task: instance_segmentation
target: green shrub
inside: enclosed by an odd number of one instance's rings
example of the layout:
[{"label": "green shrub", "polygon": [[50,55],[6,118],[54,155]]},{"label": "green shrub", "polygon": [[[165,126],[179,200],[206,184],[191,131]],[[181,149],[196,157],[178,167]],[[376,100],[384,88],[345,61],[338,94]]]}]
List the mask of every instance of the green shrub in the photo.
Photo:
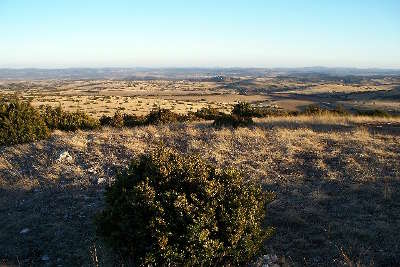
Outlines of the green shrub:
[{"label": "green shrub", "polygon": [[100,125],[105,126],[109,126],[113,127],[120,128],[124,126],[124,116],[119,110],[117,111],[116,111],[113,117],[108,116],[104,115],[100,118]]},{"label": "green shrub", "polygon": [[213,125],[219,127],[235,127],[233,128],[240,127],[246,127],[254,124],[254,123],[251,117],[241,117],[234,114],[224,114],[215,119]]},{"label": "green shrub", "polygon": [[67,131],[75,131],[79,129],[84,130],[89,130],[94,129],[99,127],[99,121],[96,119],[91,117],[85,113],[79,111],[73,112],[67,112],[62,110],[61,107],[54,108],[47,106],[43,113],[43,117],[47,125],[51,129],[55,129]]},{"label": "green shrub", "polygon": [[223,113],[218,110],[218,109],[210,107],[206,107],[196,111],[194,114],[196,117],[207,120],[214,120],[222,115]]},{"label": "green shrub", "polygon": [[239,117],[248,118],[254,117],[256,115],[254,107],[251,106],[251,104],[244,102],[239,102],[239,103],[235,105],[231,113],[233,115],[235,115]]},{"label": "green shrub", "polygon": [[163,109],[159,108],[158,109],[154,109],[147,115],[146,120],[146,124],[158,124],[171,123],[175,123],[181,121],[180,115],[173,112],[167,109]]},{"label": "green shrub", "polygon": [[113,117],[105,115],[102,115],[99,120],[100,125],[103,126],[112,126]]},{"label": "green shrub", "polygon": [[129,127],[131,127],[143,125],[146,123],[145,118],[142,116],[138,116],[130,114],[124,114],[123,117],[124,126]]},{"label": "green shrub", "polygon": [[32,107],[29,102],[22,102],[16,98],[8,99],[0,97],[0,145],[9,145],[34,141],[49,137],[49,130],[39,112],[36,108]]},{"label": "green shrub", "polygon": [[106,189],[106,208],[95,218],[97,234],[114,249],[117,255],[122,255],[125,261],[132,262],[136,265],[169,266],[199,266],[240,265],[250,261],[259,250],[263,242],[272,233],[262,228],[267,197],[260,186],[243,177],[241,173],[232,168],[217,169],[204,162],[200,156],[191,155],[186,157],[171,149],[161,147],[148,155],[144,155],[132,162],[128,168],[118,174],[113,184]]}]

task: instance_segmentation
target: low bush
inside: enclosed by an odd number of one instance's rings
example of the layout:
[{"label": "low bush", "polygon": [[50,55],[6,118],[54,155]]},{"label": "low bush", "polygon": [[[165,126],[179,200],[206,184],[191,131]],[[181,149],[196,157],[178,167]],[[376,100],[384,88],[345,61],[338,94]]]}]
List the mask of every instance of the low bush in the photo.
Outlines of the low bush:
[{"label": "low bush", "polygon": [[232,114],[227,114],[223,113],[215,119],[213,125],[219,127],[227,126],[230,127],[244,127],[252,125],[254,123],[252,119],[253,116],[255,116],[254,108],[248,103],[241,102],[237,104],[236,104],[233,109],[231,113]]},{"label": "low bush", "polygon": [[152,110],[147,116],[138,116],[131,114],[123,114],[118,111],[115,113],[113,117],[103,115],[100,119],[100,124],[103,126],[117,127],[118,128],[125,126],[126,127],[132,127],[144,125],[155,125],[160,124],[181,122],[192,121],[200,119],[192,113],[189,113],[185,115],[181,115],[173,112],[167,109],[161,109],[157,108]]},{"label": "low bush", "polygon": [[394,116],[383,110],[373,109],[375,110],[356,110],[356,114],[362,116],[382,117],[389,117]]},{"label": "low bush", "polygon": [[350,112],[345,109],[342,105],[339,105],[332,109],[329,109],[323,108],[317,105],[308,105],[304,110],[297,115],[311,115],[309,116],[319,115],[330,114],[342,116],[347,116],[351,114]]},{"label": "low bush", "polygon": [[153,109],[146,117],[146,124],[152,124],[154,125],[159,124],[170,123],[183,122],[188,120],[188,116],[182,115],[175,113],[170,110],[166,109],[156,108],[158,109]]},{"label": "low bush", "polygon": [[327,110],[320,107],[321,106],[314,105],[310,105],[306,107],[302,113],[302,114],[307,115],[321,115],[328,112],[327,111]]},{"label": "low bush", "polygon": [[67,112],[62,110],[61,107],[54,108],[47,106],[44,111],[42,115],[47,125],[51,129],[55,129],[67,131],[75,131],[79,129],[82,130],[90,130],[95,129],[99,127],[99,121],[96,119],[91,117],[85,113],[79,111],[73,112]]},{"label": "low bush", "polygon": [[103,126],[112,126],[112,123],[113,117],[105,115],[102,115],[99,120],[100,125]]},{"label": "low bush", "polygon": [[28,102],[21,101],[16,98],[8,98],[0,97],[0,145],[10,145],[29,142],[39,140],[48,137],[50,132],[45,122],[41,116],[39,111]]},{"label": "low bush", "polygon": [[222,115],[223,113],[218,110],[218,109],[210,107],[206,107],[196,111],[194,114],[197,117],[206,120],[214,120]]},{"label": "low bush", "polygon": [[113,184],[105,190],[106,208],[95,218],[97,234],[114,249],[117,255],[122,255],[124,262],[129,262],[135,266],[216,266],[229,265],[238,266],[248,262],[259,250],[265,239],[270,235],[271,231],[262,228],[268,198],[259,185],[252,182],[235,169],[228,168],[218,169],[208,164],[199,156],[191,155],[185,156],[169,148],[161,147],[148,155],[144,155],[132,162],[128,168],[118,174]]},{"label": "low bush", "polygon": [[99,121],[101,126],[108,126],[113,127],[120,128],[124,126],[124,116],[120,111],[116,111],[113,117],[108,116],[104,115],[101,117]]},{"label": "low bush", "polygon": [[241,117],[234,114],[224,114],[215,119],[213,125],[219,127],[235,127],[233,128],[240,127],[246,127],[254,124],[254,123],[251,117]]},{"label": "low bush", "polygon": [[232,115],[236,115],[237,117],[250,118],[256,116],[256,113],[254,107],[249,103],[244,102],[240,102],[234,106],[233,109],[231,113]]},{"label": "low bush", "polygon": [[123,117],[124,126],[128,127],[132,127],[139,126],[146,124],[146,118],[142,116],[138,116],[130,114],[124,114]]}]

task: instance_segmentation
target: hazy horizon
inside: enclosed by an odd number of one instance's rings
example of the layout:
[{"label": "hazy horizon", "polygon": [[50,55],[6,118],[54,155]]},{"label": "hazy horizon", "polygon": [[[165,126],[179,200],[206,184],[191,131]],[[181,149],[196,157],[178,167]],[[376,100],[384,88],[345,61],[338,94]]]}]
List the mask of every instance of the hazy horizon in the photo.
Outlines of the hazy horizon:
[{"label": "hazy horizon", "polygon": [[181,69],[183,70],[188,69],[192,69],[217,70],[222,69],[220,70],[239,69],[264,69],[268,70],[291,69],[312,69],[316,68],[327,69],[344,69],[367,70],[391,70],[400,71],[400,67],[386,68],[388,67],[354,67],[350,66],[346,67],[342,66],[334,66],[330,67],[326,66],[310,66],[288,67],[283,66],[279,67],[254,67],[228,66],[224,67],[216,66],[167,66],[163,67],[157,66],[148,67],[140,66],[127,66],[123,67],[119,66],[80,66],[76,67],[74,66],[54,67],[50,66],[44,67],[23,67],[0,67],[0,69],[21,70],[27,69],[44,70],[57,70],[80,69],[119,69],[156,70]]},{"label": "hazy horizon", "polygon": [[392,0],[356,0],[351,2],[343,0],[324,2],[314,0],[250,1],[203,1],[199,3],[180,1],[102,1],[52,1],[48,0],[30,1],[23,0],[19,1],[4,0],[0,2],[0,68],[37,68],[52,69],[75,68],[292,68],[315,67],[400,69],[400,1]]}]

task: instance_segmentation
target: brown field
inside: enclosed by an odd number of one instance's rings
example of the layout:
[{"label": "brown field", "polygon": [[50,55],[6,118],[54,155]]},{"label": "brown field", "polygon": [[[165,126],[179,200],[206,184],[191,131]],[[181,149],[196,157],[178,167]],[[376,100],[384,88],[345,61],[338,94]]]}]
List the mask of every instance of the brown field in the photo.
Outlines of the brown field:
[{"label": "brown field", "polygon": [[[276,117],[257,119],[255,125],[248,128],[214,128],[210,122],[138,127],[126,129],[105,128],[95,131],[69,133],[57,131],[48,139],[32,143],[0,148],[0,265],[33,266],[94,266],[92,255],[95,250],[101,267],[110,265],[108,251],[95,236],[92,218],[104,205],[103,193],[105,186],[111,182],[118,168],[123,167],[133,158],[152,149],[162,142],[184,153],[198,153],[214,164],[221,166],[236,166],[251,178],[260,182],[265,189],[276,192],[277,198],[268,205],[266,224],[275,227],[276,231],[272,238],[266,241],[264,254],[277,255],[281,266],[400,266],[400,117],[385,118],[323,115],[319,116]],[[350,85],[339,82],[313,81],[305,82],[290,78],[239,78],[233,81],[216,82],[202,81],[125,81],[109,80],[89,81],[55,80],[33,81],[0,81],[0,94],[16,94],[36,105],[60,105],[68,111],[81,110],[99,118],[103,114],[112,114],[119,109],[126,113],[145,114],[155,107],[167,108],[179,113],[187,113],[210,105],[228,113],[238,100],[299,111],[310,103],[332,108],[339,103],[348,108],[380,108],[400,114],[400,81],[396,79],[371,79]],[[62,152],[68,152],[71,158],[59,159]]]},{"label": "brown field", "polygon": [[300,110],[311,103],[331,108],[341,104],[347,108],[368,109],[381,109],[400,114],[400,80],[396,78],[374,79],[366,79],[356,83],[348,84],[336,81],[303,81],[292,78],[262,78],[240,77],[236,79],[218,82],[181,80],[160,80],[138,81],[114,80],[74,80],[0,81],[0,94],[18,94],[23,98],[31,101],[34,106],[47,105],[56,106],[61,105],[65,110],[72,111],[79,110],[87,112],[96,117],[106,114],[112,114],[119,109],[125,112],[140,115],[147,114],[151,109],[158,107],[170,109],[178,113],[185,113],[209,106],[217,108],[224,112],[229,112],[233,104],[242,101],[254,103],[266,106],[275,106],[291,110]]}]

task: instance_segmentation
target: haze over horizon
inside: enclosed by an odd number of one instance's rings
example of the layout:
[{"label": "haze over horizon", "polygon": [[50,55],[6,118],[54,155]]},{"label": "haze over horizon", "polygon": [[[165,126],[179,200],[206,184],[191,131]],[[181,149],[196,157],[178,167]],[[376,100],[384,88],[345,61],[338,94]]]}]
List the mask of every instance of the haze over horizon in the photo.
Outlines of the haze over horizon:
[{"label": "haze over horizon", "polygon": [[249,1],[232,1],[222,0],[215,3],[209,0],[194,3],[185,1],[97,1],[55,1],[45,0],[31,1],[23,0],[19,1],[3,0],[0,4],[0,68],[131,67],[263,67],[267,68],[282,67],[302,67],[313,66],[400,69],[400,1],[392,0],[356,0],[351,2],[343,0],[323,2],[315,0]]}]

